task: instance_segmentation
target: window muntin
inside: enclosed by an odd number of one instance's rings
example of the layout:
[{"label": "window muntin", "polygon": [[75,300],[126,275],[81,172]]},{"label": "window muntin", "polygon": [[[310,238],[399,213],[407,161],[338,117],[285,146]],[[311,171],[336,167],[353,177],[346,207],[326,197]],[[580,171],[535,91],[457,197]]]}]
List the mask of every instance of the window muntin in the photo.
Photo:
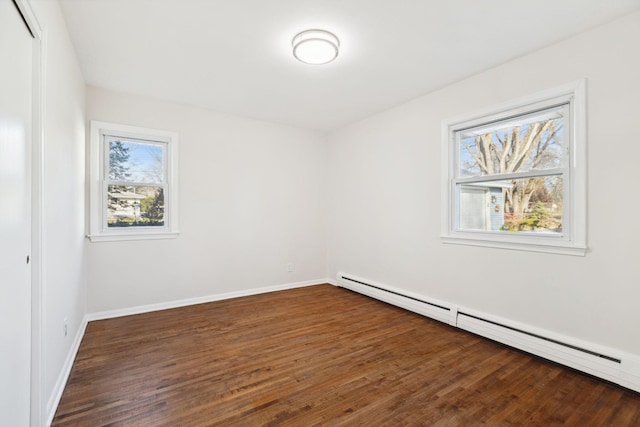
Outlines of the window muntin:
[{"label": "window muntin", "polygon": [[90,160],[90,197],[89,238],[94,241],[133,240],[175,238],[178,234],[177,172],[178,134],[171,132],[103,122],[91,121]]},{"label": "window muntin", "polygon": [[104,177],[105,195],[107,199],[105,206],[106,210],[104,227],[108,228],[117,227],[165,227],[165,211],[164,200],[167,193],[166,166],[167,143],[159,141],[148,141],[130,138],[125,138],[114,135],[104,135]]},{"label": "window muntin", "polygon": [[569,103],[531,113],[456,131],[457,175],[453,181],[456,188],[456,231],[464,231],[504,233],[544,233],[549,236],[562,237],[564,188],[567,159],[569,151],[565,129],[570,121]]},{"label": "window muntin", "polygon": [[[467,245],[584,256],[587,250],[586,239],[586,80],[583,79],[514,101],[442,122],[442,242]],[[509,148],[507,136],[526,140],[532,126],[538,127],[540,140],[517,153]],[[516,167],[509,167],[509,162],[517,159]],[[515,191],[522,192],[519,197],[512,196]]]},{"label": "window muntin", "polygon": [[565,124],[568,113],[568,104],[540,112],[508,119],[486,126],[479,126],[469,129],[465,129],[458,132],[459,177],[467,177],[522,172],[560,168],[564,166],[566,147],[564,136]]}]

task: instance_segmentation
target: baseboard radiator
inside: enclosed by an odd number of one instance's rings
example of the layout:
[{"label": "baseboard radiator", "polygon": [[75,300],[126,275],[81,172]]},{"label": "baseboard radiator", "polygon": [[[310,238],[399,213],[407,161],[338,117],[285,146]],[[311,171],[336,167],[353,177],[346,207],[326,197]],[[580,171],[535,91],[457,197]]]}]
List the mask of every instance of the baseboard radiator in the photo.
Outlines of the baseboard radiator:
[{"label": "baseboard radiator", "polygon": [[621,352],[544,331],[484,313],[421,296],[346,273],[337,273],[337,285],[459,328],[572,368],[640,392],[640,360],[637,356]]}]

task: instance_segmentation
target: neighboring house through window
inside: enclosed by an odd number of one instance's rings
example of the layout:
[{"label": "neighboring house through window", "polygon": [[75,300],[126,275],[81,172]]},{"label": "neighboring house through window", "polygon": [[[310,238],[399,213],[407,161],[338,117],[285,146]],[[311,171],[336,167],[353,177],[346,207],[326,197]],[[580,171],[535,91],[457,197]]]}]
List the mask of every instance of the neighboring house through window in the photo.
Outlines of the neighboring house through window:
[{"label": "neighboring house through window", "polygon": [[89,236],[92,241],[149,239],[177,237],[178,232],[177,175],[177,150],[178,138],[177,133],[102,122],[92,121],[90,150],[91,202],[90,232]]},{"label": "neighboring house through window", "polygon": [[584,255],[586,248],[586,149],[585,81],[580,81],[523,100],[443,122],[443,152],[444,156],[442,238],[445,243],[453,243],[579,255]]}]

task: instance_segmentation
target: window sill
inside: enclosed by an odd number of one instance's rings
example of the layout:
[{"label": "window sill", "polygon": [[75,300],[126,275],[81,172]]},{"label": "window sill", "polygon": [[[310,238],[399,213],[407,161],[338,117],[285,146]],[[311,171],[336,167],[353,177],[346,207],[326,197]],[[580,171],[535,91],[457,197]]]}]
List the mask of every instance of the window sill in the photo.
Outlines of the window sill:
[{"label": "window sill", "polygon": [[506,241],[494,239],[489,239],[485,237],[477,237],[442,235],[440,240],[446,244],[455,244],[495,248],[513,250],[537,252],[576,256],[585,256],[587,251],[586,246],[576,245],[563,241],[551,242],[538,239],[534,241]]},{"label": "window sill", "polygon": [[126,241],[145,240],[172,239],[178,238],[179,232],[162,232],[140,233],[133,233],[130,232],[126,233],[93,234],[85,236],[92,242]]}]

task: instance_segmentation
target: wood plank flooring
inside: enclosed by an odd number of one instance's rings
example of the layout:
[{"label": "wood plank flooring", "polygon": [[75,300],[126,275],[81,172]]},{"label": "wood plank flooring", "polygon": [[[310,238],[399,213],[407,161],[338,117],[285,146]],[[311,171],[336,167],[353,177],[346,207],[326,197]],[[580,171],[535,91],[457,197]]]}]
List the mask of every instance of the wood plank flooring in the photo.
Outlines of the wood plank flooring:
[{"label": "wood plank flooring", "polygon": [[598,380],[404,310],[331,285],[321,285],[89,323],[54,420],[53,426],[390,426],[640,426],[640,394]]}]

